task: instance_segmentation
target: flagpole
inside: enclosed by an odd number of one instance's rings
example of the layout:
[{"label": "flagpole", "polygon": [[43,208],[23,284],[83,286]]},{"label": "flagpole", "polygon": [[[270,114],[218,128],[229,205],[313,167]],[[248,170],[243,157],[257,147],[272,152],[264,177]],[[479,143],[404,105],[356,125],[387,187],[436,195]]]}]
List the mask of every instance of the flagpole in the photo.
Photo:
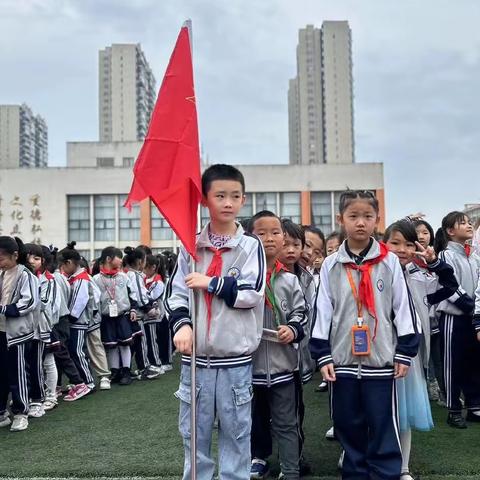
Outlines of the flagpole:
[{"label": "flagpole", "polygon": [[[191,407],[190,428],[191,432],[190,445],[190,461],[191,473],[190,480],[197,480],[197,409],[196,386],[196,334],[197,330],[196,325],[196,312],[194,290],[190,288],[189,293],[190,316],[192,324],[192,349],[190,362],[191,378]],[[190,48],[192,56],[192,63],[193,65],[192,23],[191,18],[185,21],[184,26],[187,27],[189,34]],[[191,273],[196,272],[196,264],[195,259],[191,256]],[[197,222],[199,217],[198,212],[199,210],[197,206]]]}]

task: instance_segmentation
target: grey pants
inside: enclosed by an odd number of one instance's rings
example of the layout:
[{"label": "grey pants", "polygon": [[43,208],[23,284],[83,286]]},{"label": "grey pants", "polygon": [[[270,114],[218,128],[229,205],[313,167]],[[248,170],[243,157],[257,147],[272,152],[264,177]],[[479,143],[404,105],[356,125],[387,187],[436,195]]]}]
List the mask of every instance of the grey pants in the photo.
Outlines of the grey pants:
[{"label": "grey pants", "polygon": [[254,385],[254,394],[252,410],[252,424],[251,445],[252,457],[266,460],[271,453],[271,431],[277,440],[281,470],[286,480],[299,480],[299,437],[296,410],[296,399],[295,384],[292,382],[284,383],[269,387]]}]

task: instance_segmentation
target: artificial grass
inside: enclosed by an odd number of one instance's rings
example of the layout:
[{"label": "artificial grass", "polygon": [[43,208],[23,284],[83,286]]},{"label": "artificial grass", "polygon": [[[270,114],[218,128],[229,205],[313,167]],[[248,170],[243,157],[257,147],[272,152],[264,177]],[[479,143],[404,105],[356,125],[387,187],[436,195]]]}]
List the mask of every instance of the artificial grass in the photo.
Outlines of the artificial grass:
[{"label": "artificial grass", "polygon": [[[38,419],[31,419],[29,430],[11,434],[7,428],[0,429],[0,477],[32,478],[37,477],[90,477],[148,477],[165,480],[181,477],[183,462],[183,448],[177,428],[178,401],[173,395],[178,385],[178,368],[152,381],[137,381],[127,387],[112,386],[112,390],[99,392],[73,403],[59,401],[59,407]],[[413,434],[411,471],[421,476],[422,480],[465,480],[480,479],[480,424],[469,424],[468,430],[456,430],[446,426],[446,410],[433,404],[433,411],[436,427],[433,432]],[[328,394],[313,392],[318,383],[315,379],[304,389],[307,412],[305,427],[307,437],[306,455],[315,473],[310,479],[332,480],[339,477],[336,467],[340,451],[338,443],[325,440],[324,433],[330,425],[328,414]],[[273,471],[278,471],[274,464]]]}]

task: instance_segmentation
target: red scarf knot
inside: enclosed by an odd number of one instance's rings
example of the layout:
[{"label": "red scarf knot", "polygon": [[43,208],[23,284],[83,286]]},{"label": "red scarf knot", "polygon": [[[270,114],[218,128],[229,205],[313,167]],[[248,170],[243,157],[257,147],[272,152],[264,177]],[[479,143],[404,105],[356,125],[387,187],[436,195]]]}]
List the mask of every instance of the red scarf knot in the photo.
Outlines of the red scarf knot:
[{"label": "red scarf knot", "polygon": [[465,244],[464,246],[465,252],[468,258],[471,254],[472,248],[470,244]]}]

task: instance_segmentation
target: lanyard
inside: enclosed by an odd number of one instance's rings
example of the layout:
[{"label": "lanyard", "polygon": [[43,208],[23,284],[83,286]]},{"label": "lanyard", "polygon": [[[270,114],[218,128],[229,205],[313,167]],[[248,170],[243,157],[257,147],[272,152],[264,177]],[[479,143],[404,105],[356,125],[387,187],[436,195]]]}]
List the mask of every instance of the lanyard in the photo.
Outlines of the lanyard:
[{"label": "lanyard", "polygon": [[[116,286],[115,277],[111,277],[111,285],[109,286],[105,279],[105,277],[102,273],[102,282],[109,297],[110,297],[111,301],[115,301],[116,291]],[[113,287],[112,289],[112,285],[113,283]]]},{"label": "lanyard", "polygon": [[362,302],[359,295],[351,272],[351,268],[347,266],[345,266],[349,283],[354,297],[357,305],[357,322],[358,326],[362,326],[363,324],[363,307]]},{"label": "lanyard", "polygon": [[276,272],[274,267],[270,278],[270,282],[266,282],[265,291],[266,298],[267,302],[271,307],[273,312],[276,325],[279,326],[280,324],[277,304],[274,292],[274,288],[276,277]]}]

